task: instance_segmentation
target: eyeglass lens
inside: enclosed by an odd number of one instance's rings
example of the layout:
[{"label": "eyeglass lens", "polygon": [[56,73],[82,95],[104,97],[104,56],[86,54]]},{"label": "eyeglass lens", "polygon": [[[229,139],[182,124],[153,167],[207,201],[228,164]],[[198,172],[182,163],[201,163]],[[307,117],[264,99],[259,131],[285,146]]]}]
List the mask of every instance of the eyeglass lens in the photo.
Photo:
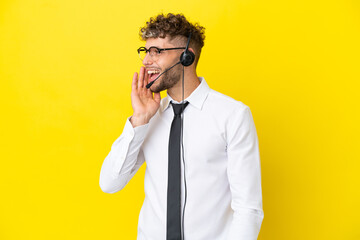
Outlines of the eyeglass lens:
[{"label": "eyeglass lens", "polygon": [[[156,48],[152,47],[147,51],[149,51],[149,55],[153,58],[156,58],[159,54],[159,50]],[[141,60],[145,60],[144,59],[146,56],[147,52],[145,48],[143,48],[139,50],[139,56]]]}]

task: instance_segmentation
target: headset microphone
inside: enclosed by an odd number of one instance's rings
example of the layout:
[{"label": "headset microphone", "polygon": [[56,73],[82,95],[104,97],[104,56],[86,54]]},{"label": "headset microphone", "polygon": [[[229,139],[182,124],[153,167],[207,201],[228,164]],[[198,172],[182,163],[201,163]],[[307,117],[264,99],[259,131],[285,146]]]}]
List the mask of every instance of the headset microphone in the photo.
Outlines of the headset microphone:
[{"label": "headset microphone", "polygon": [[168,71],[177,65],[181,63],[180,61],[178,62],[172,66],[168,68],[163,72],[161,74],[160,73],[158,77],[156,77],[156,79],[146,85],[146,88],[149,89],[153,84],[160,76]]}]

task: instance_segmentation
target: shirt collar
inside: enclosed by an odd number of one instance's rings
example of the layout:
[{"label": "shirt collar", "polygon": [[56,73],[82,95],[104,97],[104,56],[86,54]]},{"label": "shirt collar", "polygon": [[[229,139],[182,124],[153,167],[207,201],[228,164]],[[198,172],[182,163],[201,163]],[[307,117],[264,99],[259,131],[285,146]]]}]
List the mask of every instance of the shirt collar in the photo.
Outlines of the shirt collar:
[{"label": "shirt collar", "polygon": [[[201,110],[210,90],[209,86],[208,85],[203,77],[199,77],[200,83],[200,85],[191,93],[189,97],[188,97],[183,101],[188,101],[190,105],[192,105],[200,110]],[[171,100],[172,101],[176,103],[178,103],[176,101],[172,99],[168,94],[166,97],[162,99],[160,106],[160,108],[161,112],[165,111],[169,106]]]}]

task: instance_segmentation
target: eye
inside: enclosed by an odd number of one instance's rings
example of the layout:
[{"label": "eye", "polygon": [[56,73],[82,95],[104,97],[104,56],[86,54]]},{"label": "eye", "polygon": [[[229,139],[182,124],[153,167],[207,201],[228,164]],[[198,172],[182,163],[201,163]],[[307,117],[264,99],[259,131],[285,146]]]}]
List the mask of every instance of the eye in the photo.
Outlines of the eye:
[{"label": "eye", "polygon": [[151,49],[148,49],[148,51],[151,57],[154,53],[153,48],[149,48]]},{"label": "eye", "polygon": [[159,56],[161,54],[161,50],[160,49],[156,49],[156,52]]}]

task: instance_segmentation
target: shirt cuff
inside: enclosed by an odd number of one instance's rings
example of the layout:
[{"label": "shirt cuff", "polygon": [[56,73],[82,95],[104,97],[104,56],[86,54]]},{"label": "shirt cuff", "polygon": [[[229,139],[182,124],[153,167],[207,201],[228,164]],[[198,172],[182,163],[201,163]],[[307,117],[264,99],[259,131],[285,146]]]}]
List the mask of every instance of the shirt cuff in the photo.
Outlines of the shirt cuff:
[{"label": "shirt cuff", "polygon": [[149,123],[135,127],[135,128],[133,127],[130,121],[131,117],[127,118],[124,128],[124,133],[126,133],[126,137],[134,141],[140,142],[144,140],[148,129]]}]

